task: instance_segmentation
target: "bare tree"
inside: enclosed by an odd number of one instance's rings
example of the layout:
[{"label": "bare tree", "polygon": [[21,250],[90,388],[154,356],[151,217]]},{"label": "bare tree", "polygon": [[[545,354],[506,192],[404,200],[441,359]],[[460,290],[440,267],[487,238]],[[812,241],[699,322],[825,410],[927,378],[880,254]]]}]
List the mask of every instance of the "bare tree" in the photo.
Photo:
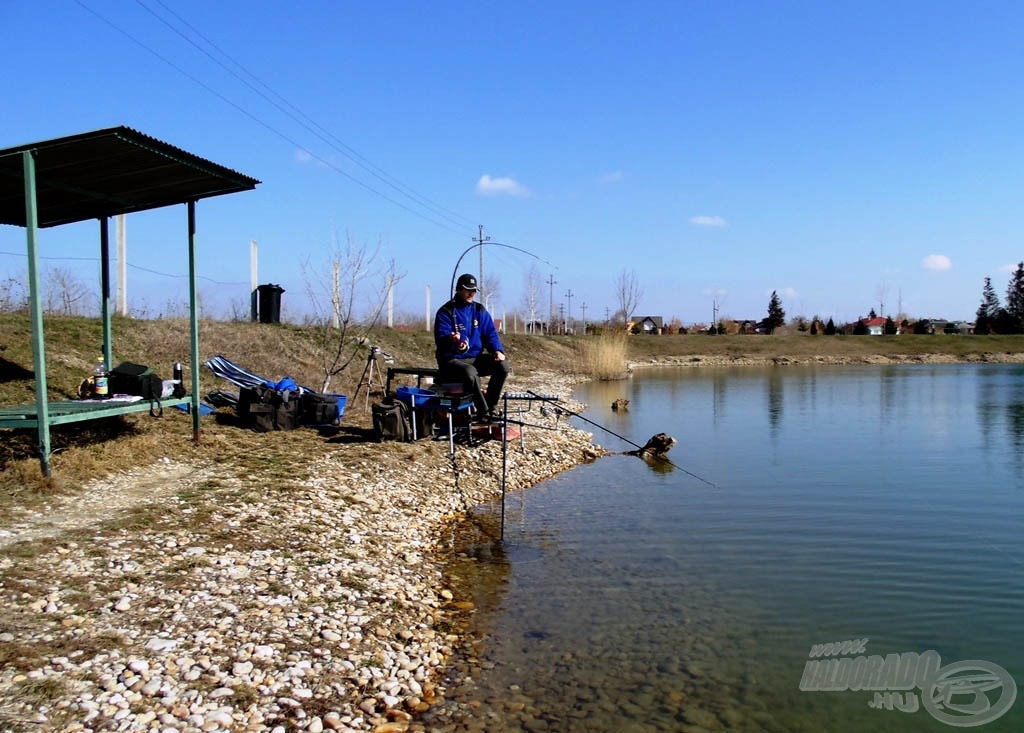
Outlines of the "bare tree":
[{"label": "bare tree", "polygon": [[85,311],[86,300],[90,295],[90,291],[84,284],[69,271],[62,268],[55,268],[48,271],[46,275],[45,295],[46,312],[62,315],[82,315]]},{"label": "bare tree", "polygon": [[[380,244],[371,251],[365,244],[355,242],[347,235],[344,247],[334,240],[325,266],[307,260],[302,267],[306,290],[313,312],[312,322],[323,379],[320,391],[328,393],[332,378],[342,373],[360,356],[370,348],[370,336],[377,326],[387,302],[388,283],[395,284],[402,278],[397,274],[394,260],[376,264],[380,251]],[[363,290],[369,281],[373,283],[368,292]]]},{"label": "bare tree", "polygon": [[0,312],[15,312],[27,309],[29,300],[28,295],[28,291],[24,283],[14,277],[10,277],[5,280],[0,281]]},{"label": "bare tree", "polygon": [[488,275],[487,288],[484,297],[483,305],[490,311],[500,299],[501,295],[501,282],[498,276],[494,275]]},{"label": "bare tree", "polygon": [[617,301],[619,308],[618,313],[622,315],[623,321],[628,322],[639,303],[644,291],[640,286],[635,270],[623,268],[615,283]]},{"label": "bare tree", "polygon": [[537,312],[540,305],[540,299],[541,275],[535,264],[531,266],[525,276],[524,285],[523,306],[527,322],[526,332],[531,332],[537,320]]},{"label": "bare tree", "polygon": [[229,306],[230,311],[229,320],[237,323],[246,322],[250,320],[251,311],[250,298],[245,298],[235,297],[230,300]]}]

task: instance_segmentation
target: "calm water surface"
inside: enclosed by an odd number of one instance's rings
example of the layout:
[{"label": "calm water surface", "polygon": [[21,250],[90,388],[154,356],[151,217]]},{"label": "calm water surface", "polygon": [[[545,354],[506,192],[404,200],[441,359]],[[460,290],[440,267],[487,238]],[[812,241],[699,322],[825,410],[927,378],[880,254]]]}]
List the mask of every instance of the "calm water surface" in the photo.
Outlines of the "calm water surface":
[{"label": "calm water surface", "polygon": [[[471,714],[491,730],[644,731],[648,730],[931,731],[955,729],[924,708],[921,691],[913,687],[894,701],[917,711],[892,710],[871,691],[800,690],[812,645],[867,638],[860,656],[937,652],[943,666],[967,660],[996,663],[1024,688],[1024,368],[1005,365],[943,365],[939,366],[705,369],[665,368],[646,370],[625,382],[585,385],[576,396],[590,405],[584,416],[637,443],[662,430],[678,438],[669,465],[653,465],[629,456],[607,457],[509,499],[506,506],[506,556],[484,566],[475,631],[482,662],[453,696],[485,703]],[[1007,701],[1012,683],[948,699],[975,710],[933,707],[960,723],[984,720],[981,709]],[[1006,713],[977,729],[983,731],[1024,731],[1024,701],[1018,700]],[[627,450],[633,446],[599,429],[584,425],[606,449]],[[610,403],[619,396],[631,400],[628,412],[612,413]]]}]

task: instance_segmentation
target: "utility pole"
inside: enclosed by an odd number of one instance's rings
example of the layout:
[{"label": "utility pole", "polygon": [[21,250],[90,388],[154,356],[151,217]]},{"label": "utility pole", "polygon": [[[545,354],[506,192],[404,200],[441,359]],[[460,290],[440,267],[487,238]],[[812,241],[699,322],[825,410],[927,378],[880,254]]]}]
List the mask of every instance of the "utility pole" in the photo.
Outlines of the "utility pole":
[{"label": "utility pole", "polygon": [[560,302],[559,307],[559,312],[560,320],[562,324],[562,331],[563,335],[566,331],[565,322],[565,304]]},{"label": "utility pole", "polygon": [[581,303],[582,321],[582,334],[586,336],[586,312],[587,306],[586,302]]},{"label": "utility pole", "polygon": [[127,272],[126,215],[122,214],[115,217],[116,229],[117,276],[116,299],[116,312],[122,316],[128,316],[127,299]]},{"label": "utility pole", "polygon": [[258,319],[258,297],[257,293],[258,281],[258,245],[255,239],[250,240],[250,320],[255,323]]},{"label": "utility pole", "polygon": [[713,317],[711,326],[715,333],[717,333],[717,314],[718,310],[717,299],[713,299]]},{"label": "utility pole", "polygon": [[552,328],[554,323],[553,293],[553,286],[558,282],[553,278],[553,274],[549,274],[549,278],[547,282],[549,285],[549,317],[548,328],[549,336],[552,332]]},{"label": "utility pole", "polygon": [[478,296],[479,302],[486,303],[486,291],[484,277],[484,242],[491,240],[490,236],[484,237],[483,232],[483,225],[478,225],[478,237],[475,241],[479,244],[479,249]]},{"label": "utility pole", "polygon": [[570,287],[567,291],[566,296],[568,300],[567,319],[567,333],[568,331],[568,327],[571,327],[572,323],[571,308],[571,302],[573,295]]}]

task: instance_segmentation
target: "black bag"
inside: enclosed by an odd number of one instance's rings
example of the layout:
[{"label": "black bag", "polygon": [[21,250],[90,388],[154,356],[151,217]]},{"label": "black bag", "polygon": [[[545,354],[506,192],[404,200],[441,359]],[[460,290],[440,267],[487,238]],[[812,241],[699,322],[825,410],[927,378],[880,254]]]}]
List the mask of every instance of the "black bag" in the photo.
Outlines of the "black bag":
[{"label": "black bag", "polygon": [[[149,367],[129,362],[123,362],[109,371],[108,379],[108,390],[111,395],[120,394],[140,396],[150,402],[150,413],[156,415],[162,415],[162,408],[161,401],[163,389],[163,380]],[[158,413],[154,412],[154,408],[159,409]]]},{"label": "black bag", "polygon": [[418,407],[413,411],[413,416],[411,421],[415,423],[415,436],[417,440],[429,437],[432,433],[434,424],[440,421],[439,412],[436,408]]},{"label": "black bag", "polygon": [[338,410],[338,400],[337,396],[323,394],[305,390],[301,396],[301,408],[302,424],[306,425],[319,426],[337,425],[339,421]]},{"label": "black bag", "polygon": [[298,393],[290,390],[279,391],[267,386],[259,386],[255,388],[242,388],[239,393],[238,414],[243,425],[257,432],[282,431],[292,430],[299,426],[301,401]]},{"label": "black bag", "polygon": [[384,441],[393,440],[407,442],[411,441],[412,433],[408,405],[400,400],[389,398],[384,401],[371,405],[373,427],[378,441]]}]

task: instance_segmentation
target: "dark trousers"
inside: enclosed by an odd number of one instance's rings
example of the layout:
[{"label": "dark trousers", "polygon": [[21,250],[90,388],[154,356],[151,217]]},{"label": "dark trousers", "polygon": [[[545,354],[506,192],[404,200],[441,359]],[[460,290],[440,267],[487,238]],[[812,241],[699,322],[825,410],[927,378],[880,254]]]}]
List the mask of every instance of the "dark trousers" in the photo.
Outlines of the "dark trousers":
[{"label": "dark trousers", "polygon": [[[476,409],[479,414],[484,414],[495,407],[501,395],[502,389],[510,370],[508,360],[497,361],[490,352],[471,358],[456,358],[439,364],[439,378],[441,382],[460,382],[473,397]],[[489,377],[486,391],[482,389],[481,377]]]}]

